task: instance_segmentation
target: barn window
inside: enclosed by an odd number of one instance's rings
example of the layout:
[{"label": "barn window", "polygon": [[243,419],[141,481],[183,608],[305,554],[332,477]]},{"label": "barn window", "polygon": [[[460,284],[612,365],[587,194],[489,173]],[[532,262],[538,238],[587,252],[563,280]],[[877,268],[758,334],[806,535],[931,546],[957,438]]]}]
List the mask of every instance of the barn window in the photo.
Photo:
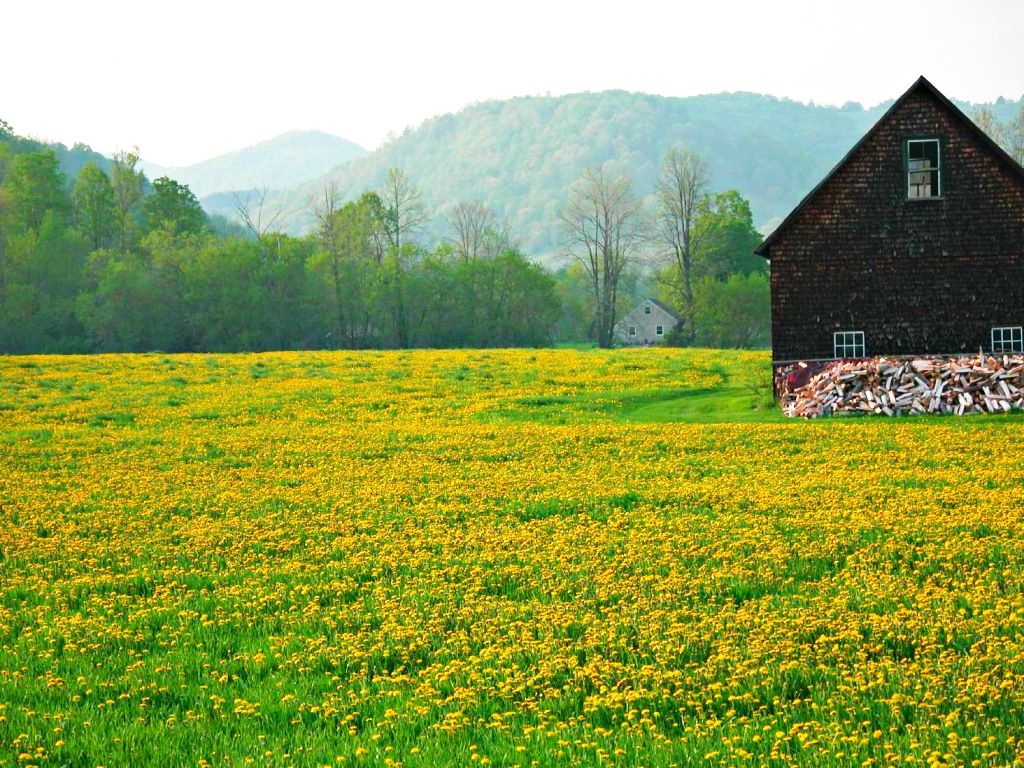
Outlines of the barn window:
[{"label": "barn window", "polygon": [[659,336],[663,336],[664,334],[664,326],[660,325],[656,325],[656,335]]},{"label": "barn window", "polygon": [[865,357],[865,344],[864,333],[860,331],[843,331],[834,333],[834,357],[838,359],[855,358]]},{"label": "barn window", "polygon": [[939,139],[917,139],[907,141],[908,196],[912,199],[941,197],[941,175]]},{"label": "barn window", "polygon": [[998,327],[992,328],[991,334],[992,346],[991,348],[993,352],[1002,352],[1019,353],[1024,352],[1024,334],[1020,325],[1013,327]]},{"label": "barn window", "polygon": [[651,313],[651,305],[647,304],[645,305],[644,306],[644,314],[646,315],[650,315]]},{"label": "barn window", "polygon": [[637,330],[635,326],[629,326],[628,331],[628,335],[631,337],[635,337],[637,333]]}]

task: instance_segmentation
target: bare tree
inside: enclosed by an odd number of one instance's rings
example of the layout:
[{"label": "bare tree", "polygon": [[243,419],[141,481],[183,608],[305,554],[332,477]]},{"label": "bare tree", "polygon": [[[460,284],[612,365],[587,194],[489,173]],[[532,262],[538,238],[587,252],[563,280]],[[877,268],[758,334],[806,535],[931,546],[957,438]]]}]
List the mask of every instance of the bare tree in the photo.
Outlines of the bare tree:
[{"label": "bare tree", "polygon": [[340,195],[337,184],[333,179],[324,184],[322,196],[313,196],[310,201],[312,210],[317,226],[316,235],[321,251],[330,271],[333,285],[335,302],[335,321],[339,330],[344,326],[344,318],[342,288],[342,242],[343,232],[339,215]]},{"label": "bare tree", "polygon": [[280,232],[280,220],[283,212],[280,207],[269,208],[268,203],[269,190],[264,186],[261,190],[251,190],[246,193],[244,201],[236,192],[233,197],[234,208],[241,221],[257,241],[263,259],[268,260],[268,235]]},{"label": "bare tree", "polygon": [[404,348],[409,347],[410,333],[410,320],[407,315],[405,297],[406,287],[405,262],[414,253],[411,240],[413,234],[427,219],[420,190],[412,184],[407,175],[400,169],[392,167],[388,171],[380,195],[382,226],[390,252],[393,256],[389,269],[385,271],[384,283],[391,293],[390,309],[395,329],[398,346]]},{"label": "bare tree", "polygon": [[990,107],[986,105],[981,105],[975,107],[970,114],[972,121],[991,138],[1002,145],[1004,128]]},{"label": "bare tree", "polygon": [[1016,119],[1006,124],[1004,131],[1004,147],[1009,154],[1020,164],[1024,165],[1024,106],[1022,106]]},{"label": "bare tree", "polygon": [[380,191],[379,196],[383,206],[385,219],[385,232],[391,247],[400,254],[403,246],[409,244],[412,235],[427,219],[420,190],[412,184],[409,178],[401,169],[393,167],[388,170],[384,184]]},{"label": "bare tree", "polygon": [[970,116],[976,125],[981,129],[1019,163],[1024,164],[1024,106],[1016,119],[1005,123],[1000,122],[990,107],[983,105],[973,109]]},{"label": "bare tree", "polygon": [[692,344],[695,338],[693,287],[694,260],[697,251],[699,238],[695,226],[701,206],[709,191],[710,177],[705,161],[697,154],[684,150],[673,149],[667,155],[656,185],[656,191],[659,201],[659,210],[657,220],[657,233],[662,245],[666,249],[674,267],[676,286],[683,300],[686,316],[686,339]]},{"label": "bare tree", "polygon": [[451,235],[450,240],[456,252],[465,260],[472,261],[478,258],[494,258],[507,249],[517,247],[517,239],[512,235],[510,223],[507,219],[499,225],[493,212],[486,204],[478,202],[461,202],[450,212],[448,219],[448,228]]},{"label": "bare tree", "polygon": [[642,209],[632,191],[630,180],[624,175],[609,177],[603,168],[588,168],[571,188],[568,203],[561,217],[567,240],[567,254],[580,263],[590,279],[595,305],[595,328],[599,347],[606,348],[612,345],[617,308],[617,293],[620,279],[627,268],[639,258],[644,239]]},{"label": "bare tree", "polygon": [[488,231],[493,228],[494,216],[489,207],[484,204],[476,202],[459,202],[449,215],[448,220],[448,226],[453,235],[452,240],[456,252],[467,260],[475,260],[482,250]]}]

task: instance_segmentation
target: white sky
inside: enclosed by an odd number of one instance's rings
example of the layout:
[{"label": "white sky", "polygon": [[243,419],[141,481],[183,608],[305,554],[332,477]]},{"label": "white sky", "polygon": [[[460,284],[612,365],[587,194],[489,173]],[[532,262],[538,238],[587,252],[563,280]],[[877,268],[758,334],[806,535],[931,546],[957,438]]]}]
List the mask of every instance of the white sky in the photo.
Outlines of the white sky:
[{"label": "white sky", "polygon": [[406,2],[221,1],[1,0],[0,114],[18,133],[64,143],[84,142],[104,154],[138,145],[145,160],[167,166],[189,164],[296,129],[319,129],[374,149],[386,135],[473,102],[517,96],[623,89],[677,97],[727,91],[751,91],[830,105],[852,100],[870,106],[899,95],[922,73],[948,96],[975,102],[1020,98],[1024,90],[1024,0],[859,0],[855,2],[756,0],[573,2],[522,0],[499,7],[488,2]]}]

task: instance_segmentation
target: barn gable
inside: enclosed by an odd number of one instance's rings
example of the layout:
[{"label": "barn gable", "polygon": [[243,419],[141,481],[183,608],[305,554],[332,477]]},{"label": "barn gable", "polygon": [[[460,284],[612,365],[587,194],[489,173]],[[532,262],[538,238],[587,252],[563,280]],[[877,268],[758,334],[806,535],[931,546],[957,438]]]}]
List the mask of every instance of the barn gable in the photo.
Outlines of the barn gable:
[{"label": "barn gable", "polygon": [[884,354],[940,354],[991,348],[997,330],[1024,326],[1024,170],[923,77],[900,98],[846,156],[755,251],[771,260],[773,355],[775,362]]}]

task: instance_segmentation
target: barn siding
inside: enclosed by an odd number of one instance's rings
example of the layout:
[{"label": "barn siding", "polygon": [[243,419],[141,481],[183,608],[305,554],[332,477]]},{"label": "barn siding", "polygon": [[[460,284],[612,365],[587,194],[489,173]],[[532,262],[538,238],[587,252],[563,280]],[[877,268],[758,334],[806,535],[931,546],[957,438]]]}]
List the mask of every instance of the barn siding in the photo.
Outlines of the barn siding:
[{"label": "barn siding", "polygon": [[[863,330],[868,354],[930,354],[988,349],[992,326],[1024,325],[1024,185],[1019,175],[993,152],[961,118],[924,87],[909,94],[833,174],[770,245],[773,360],[832,358],[834,331]],[[906,139],[936,136],[941,139],[942,198],[907,200],[904,150]]]}]

